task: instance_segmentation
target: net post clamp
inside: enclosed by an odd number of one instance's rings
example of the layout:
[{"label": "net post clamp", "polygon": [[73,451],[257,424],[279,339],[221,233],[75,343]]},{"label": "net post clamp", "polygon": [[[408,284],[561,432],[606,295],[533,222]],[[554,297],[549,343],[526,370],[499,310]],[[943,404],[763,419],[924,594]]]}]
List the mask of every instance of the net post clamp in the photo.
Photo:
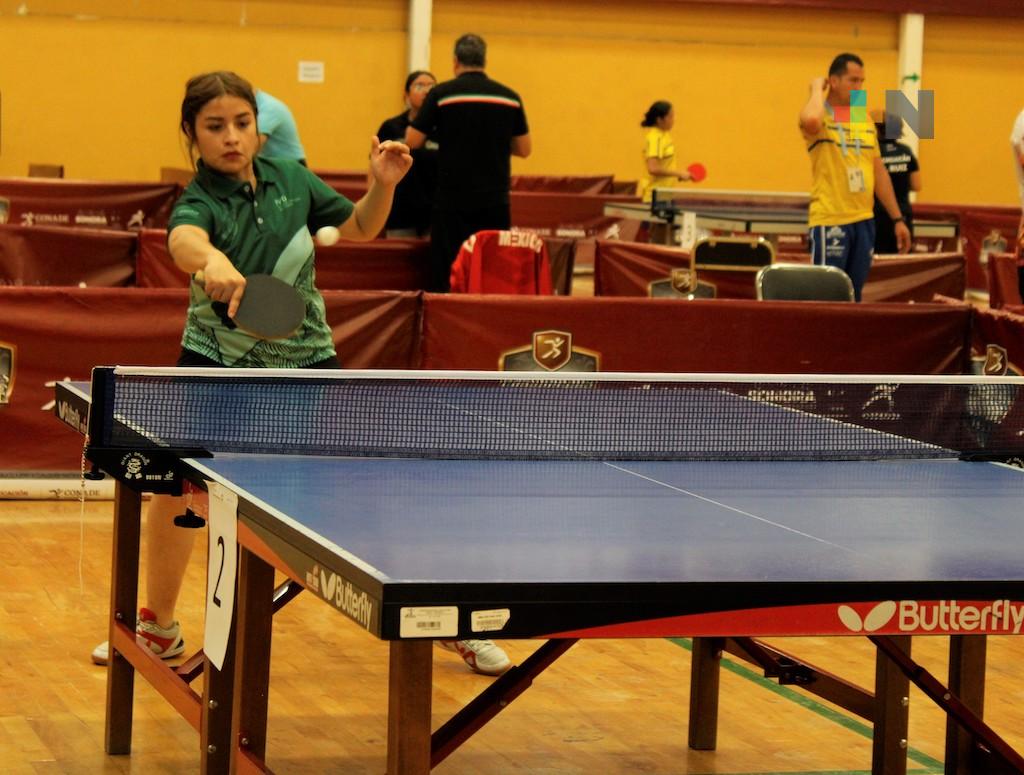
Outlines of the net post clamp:
[{"label": "net post clamp", "polygon": [[180,448],[148,448],[132,449],[120,447],[103,447],[90,445],[86,450],[86,458],[93,464],[93,468],[105,472],[133,490],[147,493],[177,495],[182,495],[183,467],[181,460],[187,458],[212,458],[212,453],[204,449]]}]

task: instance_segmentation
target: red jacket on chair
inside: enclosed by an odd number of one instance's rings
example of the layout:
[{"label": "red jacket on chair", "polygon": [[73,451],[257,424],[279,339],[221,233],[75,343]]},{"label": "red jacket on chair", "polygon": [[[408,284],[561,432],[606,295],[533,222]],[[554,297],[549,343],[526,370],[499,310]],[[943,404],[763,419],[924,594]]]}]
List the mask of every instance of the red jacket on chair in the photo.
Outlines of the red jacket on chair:
[{"label": "red jacket on chair", "polygon": [[477,293],[549,295],[553,294],[548,254],[543,239],[531,232],[487,230],[477,232],[464,242],[452,267],[450,278],[451,291],[458,293]]}]

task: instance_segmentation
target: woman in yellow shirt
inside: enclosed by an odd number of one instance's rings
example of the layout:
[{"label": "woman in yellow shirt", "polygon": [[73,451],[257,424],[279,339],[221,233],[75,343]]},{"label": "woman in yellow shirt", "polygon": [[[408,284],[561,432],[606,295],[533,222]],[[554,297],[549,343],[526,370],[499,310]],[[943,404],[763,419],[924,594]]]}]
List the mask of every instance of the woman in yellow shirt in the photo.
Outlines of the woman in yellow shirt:
[{"label": "woman in yellow shirt", "polygon": [[673,186],[676,182],[692,180],[689,172],[680,172],[676,171],[674,143],[669,132],[673,128],[675,116],[672,104],[666,101],[656,101],[650,106],[640,126],[647,127],[644,146],[645,174],[641,181],[641,194],[644,202],[651,202],[653,188]]}]

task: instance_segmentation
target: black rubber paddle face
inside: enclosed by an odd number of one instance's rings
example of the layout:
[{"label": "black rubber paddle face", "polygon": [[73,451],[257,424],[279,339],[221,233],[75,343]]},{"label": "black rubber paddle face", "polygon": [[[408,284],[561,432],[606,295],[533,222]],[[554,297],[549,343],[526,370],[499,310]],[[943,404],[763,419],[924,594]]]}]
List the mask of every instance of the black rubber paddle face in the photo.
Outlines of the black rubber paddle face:
[{"label": "black rubber paddle face", "polygon": [[253,336],[264,339],[282,339],[291,336],[301,326],[305,316],[305,303],[294,287],[271,275],[257,274],[247,277],[245,291],[234,319],[227,317],[227,304],[223,302],[213,302],[212,309],[229,329],[237,328]]}]

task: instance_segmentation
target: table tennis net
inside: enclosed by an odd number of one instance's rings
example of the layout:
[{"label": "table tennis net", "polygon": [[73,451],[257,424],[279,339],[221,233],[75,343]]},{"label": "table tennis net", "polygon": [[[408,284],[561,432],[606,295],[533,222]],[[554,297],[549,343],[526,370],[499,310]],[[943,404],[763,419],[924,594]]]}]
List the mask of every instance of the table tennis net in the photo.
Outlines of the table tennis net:
[{"label": "table tennis net", "polygon": [[441,458],[655,460],[844,460],[975,456],[999,459],[1024,455],[1024,405],[1018,385],[1006,381],[914,382],[858,380],[823,382],[765,377],[750,381],[584,375],[540,379],[506,375],[459,377],[434,372],[429,376],[388,376],[380,372],[303,372],[302,376],[268,370],[212,374],[206,369],[94,376],[92,412],[104,415],[90,426],[91,444],[134,449],[146,446],[242,453]]}]

